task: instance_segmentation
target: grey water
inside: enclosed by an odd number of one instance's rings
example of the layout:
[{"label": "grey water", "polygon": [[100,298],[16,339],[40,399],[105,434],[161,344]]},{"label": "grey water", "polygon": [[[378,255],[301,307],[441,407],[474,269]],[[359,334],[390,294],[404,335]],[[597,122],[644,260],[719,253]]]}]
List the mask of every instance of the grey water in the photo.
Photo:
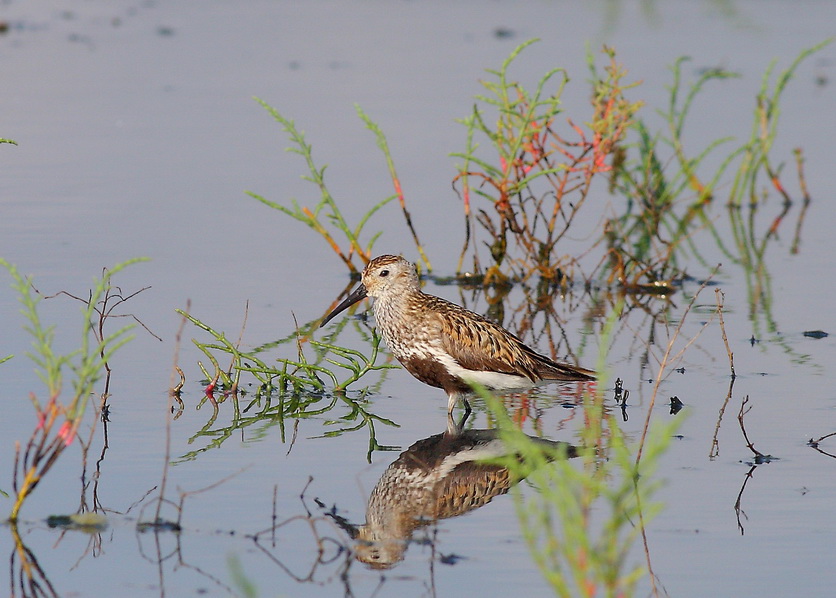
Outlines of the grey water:
[{"label": "grey water", "polygon": [[[358,103],[387,134],[412,217],[438,273],[454,273],[462,240],[461,202],[450,186],[466,132],[456,120],[469,114],[482,80],[524,39],[541,38],[518,59],[514,71],[530,86],[551,67],[565,67],[571,78],[563,98],[566,115],[588,113],[586,52],[607,43],[641,86],[629,94],[648,103],[645,114],[665,108],[672,61],[687,54],[686,76],[719,66],[741,77],[715,84],[696,100],[685,139],[697,149],[723,136],[748,139],[756,91],[771,60],[782,70],[804,49],[831,36],[836,9],[828,2],[335,2],[126,2],[62,4],[36,0],[0,3],[0,136],[19,143],[0,146],[0,256],[17,265],[46,295],[65,290],[82,297],[103,268],[140,255],[151,259],[124,270],[115,281],[126,294],[150,286],[123,306],[162,341],[138,326],[135,339],[113,358],[107,452],[96,470],[103,440],[99,429],[84,465],[77,445],[66,452],[23,507],[20,537],[56,596],[245,595],[238,567],[260,596],[484,596],[549,594],[523,540],[511,496],[498,496],[481,509],[416,530],[401,562],[385,572],[351,560],[343,550],[352,540],[326,512],[363,524],[369,494],[390,463],[415,442],[445,430],[446,397],[399,370],[389,371],[368,398],[369,409],[399,426],[376,425],[376,441],[392,449],[369,452],[368,430],[332,435],[349,409],[293,422],[260,421],[232,430],[232,402],[221,403],[216,420],[204,398],[198,361],[210,366],[190,340],[209,338],[188,324],[178,345],[179,307],[236,340],[246,317],[241,347],[250,349],[291,335],[296,325],[320,318],[350,281],[339,259],[311,230],[245,195],[246,189],[282,203],[314,204],[319,197],[283,132],[253,97],[269,102],[303,129],[341,206],[355,219],[393,192],[386,163],[353,106]],[[836,525],[831,513],[836,491],[834,440],[812,449],[807,442],[836,431],[832,298],[833,213],[826,203],[836,184],[832,155],[835,47],[829,46],[801,64],[783,97],[775,152],[794,191],[793,148],[803,147],[811,203],[794,253],[792,221],[785,222],[767,255],[770,304],[753,308],[744,268],[725,262],[715,281],[725,294],[725,323],[738,377],[722,414],[729,387],[729,363],[716,321],[705,330],[662,384],[653,419],[683,418],[678,432],[656,475],[665,484],[656,496],[666,507],[648,526],[648,555],[639,544],[629,557],[632,566],[653,566],[639,585],[639,595],[694,596],[826,595],[836,582],[830,556]],[[670,331],[656,321],[663,311],[675,324],[699,285],[693,281],[669,299],[636,300],[609,348],[607,366],[631,391],[625,436],[638,438],[649,403],[652,376]],[[0,490],[11,493],[15,441],[25,442],[38,421],[27,397],[43,388],[25,354],[30,346],[15,294],[3,281],[0,291],[0,356],[16,355],[1,366],[3,410],[0,419]],[[583,423],[571,389],[551,385],[506,403],[528,434],[572,443]],[[180,533],[140,533],[135,523],[150,518],[163,473],[174,352],[186,376],[183,414],[172,423],[167,497],[183,504]],[[597,367],[598,340],[585,322],[596,317],[592,298],[579,291],[554,305],[570,344],[588,367]],[[74,349],[83,330],[78,303],[59,296],[41,304],[62,351]],[[419,258],[394,202],[368,226],[383,231],[375,251]],[[45,518],[91,508],[96,503],[108,515],[109,527],[97,533],[51,529]],[[10,527],[0,527],[0,590],[19,588],[14,565],[20,561]],[[683,326],[683,337],[695,336],[714,310],[714,286],[705,290]],[[455,287],[429,283],[427,291],[484,311],[488,306]],[[758,450],[776,459],[755,468],[736,416],[747,395],[746,432]],[[723,258],[710,252],[688,270],[699,281]],[[477,403],[473,428],[491,427],[483,405]],[[664,403],[678,396],[687,408],[674,417]],[[0,496],[0,513],[11,509],[13,499]],[[602,196],[602,213],[620,198]],[[803,334],[814,329],[832,333],[821,339]],[[169,503],[162,516],[178,518]],[[780,212],[778,197],[765,205]]]}]

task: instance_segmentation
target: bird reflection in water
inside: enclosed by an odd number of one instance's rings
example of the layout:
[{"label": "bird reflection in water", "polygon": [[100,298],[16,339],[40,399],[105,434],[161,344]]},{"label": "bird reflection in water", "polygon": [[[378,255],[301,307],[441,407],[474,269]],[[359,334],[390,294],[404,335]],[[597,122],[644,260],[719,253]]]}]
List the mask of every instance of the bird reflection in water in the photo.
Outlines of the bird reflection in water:
[{"label": "bird reflection in water", "polygon": [[[402,560],[415,530],[439,520],[461,515],[485,505],[498,495],[504,494],[521,479],[518,472],[511,472],[506,466],[485,461],[509,456],[509,450],[501,438],[498,429],[463,430],[464,419],[458,426],[416,442],[388,467],[374,488],[368,502],[365,525],[351,525],[339,516],[333,516],[355,541],[355,557],[374,569],[390,568]],[[571,444],[528,436],[551,455],[577,456],[577,448]]]}]

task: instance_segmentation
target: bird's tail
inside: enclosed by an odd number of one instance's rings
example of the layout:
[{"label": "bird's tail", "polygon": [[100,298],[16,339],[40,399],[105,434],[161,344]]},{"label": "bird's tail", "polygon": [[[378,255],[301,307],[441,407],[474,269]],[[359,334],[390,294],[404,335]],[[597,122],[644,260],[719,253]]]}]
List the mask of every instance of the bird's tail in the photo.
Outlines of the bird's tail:
[{"label": "bird's tail", "polygon": [[594,380],[598,377],[596,372],[579,366],[549,361],[544,361],[539,363],[538,374],[543,380],[576,381]]}]

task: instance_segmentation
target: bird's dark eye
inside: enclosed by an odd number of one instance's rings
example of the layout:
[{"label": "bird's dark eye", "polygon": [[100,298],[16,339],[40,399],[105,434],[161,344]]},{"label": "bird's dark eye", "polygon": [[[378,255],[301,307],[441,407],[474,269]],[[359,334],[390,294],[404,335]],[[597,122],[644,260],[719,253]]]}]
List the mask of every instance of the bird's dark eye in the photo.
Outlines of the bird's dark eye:
[{"label": "bird's dark eye", "polygon": [[388,276],[389,272],[390,271],[385,269],[380,272],[379,276],[384,277]]}]

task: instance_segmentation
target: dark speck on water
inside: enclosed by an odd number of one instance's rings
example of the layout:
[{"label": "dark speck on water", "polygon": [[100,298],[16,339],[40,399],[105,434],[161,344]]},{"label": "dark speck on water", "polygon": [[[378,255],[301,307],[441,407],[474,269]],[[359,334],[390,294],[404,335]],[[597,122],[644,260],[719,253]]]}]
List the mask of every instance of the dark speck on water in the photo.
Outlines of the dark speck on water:
[{"label": "dark speck on water", "polygon": [[669,407],[670,405],[670,414],[675,415],[681,411],[684,406],[683,402],[677,396],[673,396],[670,400]]},{"label": "dark speck on water", "polygon": [[452,553],[448,555],[440,555],[440,562],[444,564],[451,565],[455,565],[465,557]]}]

